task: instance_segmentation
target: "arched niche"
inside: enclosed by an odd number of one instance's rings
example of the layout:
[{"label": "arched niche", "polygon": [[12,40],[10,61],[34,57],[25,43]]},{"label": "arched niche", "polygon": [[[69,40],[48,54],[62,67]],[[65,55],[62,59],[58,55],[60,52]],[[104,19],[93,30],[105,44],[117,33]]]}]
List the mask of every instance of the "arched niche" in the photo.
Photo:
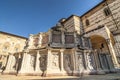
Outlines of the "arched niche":
[{"label": "arched niche", "polygon": [[19,52],[21,49],[20,44],[16,44],[14,47],[14,52]]},{"label": "arched niche", "polygon": [[103,53],[109,53],[109,50],[106,39],[103,37],[99,35],[92,35],[91,37],[90,35],[91,45],[92,43],[92,47],[95,51],[95,49],[100,52]]},{"label": "arched niche", "polygon": [[9,52],[11,44],[9,42],[5,42],[3,45],[2,50],[4,52]]}]

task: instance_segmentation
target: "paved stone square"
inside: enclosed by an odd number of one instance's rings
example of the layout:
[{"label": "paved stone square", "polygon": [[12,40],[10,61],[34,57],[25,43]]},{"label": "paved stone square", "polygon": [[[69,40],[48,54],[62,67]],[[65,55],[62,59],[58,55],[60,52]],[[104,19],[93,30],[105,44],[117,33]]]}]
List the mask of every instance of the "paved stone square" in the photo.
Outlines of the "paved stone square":
[{"label": "paved stone square", "polygon": [[33,76],[22,76],[8,75],[0,75],[0,80],[120,80],[120,73],[115,73],[111,74],[99,75],[85,75],[81,77],[73,76],[62,76],[61,78],[61,76],[47,77]]}]

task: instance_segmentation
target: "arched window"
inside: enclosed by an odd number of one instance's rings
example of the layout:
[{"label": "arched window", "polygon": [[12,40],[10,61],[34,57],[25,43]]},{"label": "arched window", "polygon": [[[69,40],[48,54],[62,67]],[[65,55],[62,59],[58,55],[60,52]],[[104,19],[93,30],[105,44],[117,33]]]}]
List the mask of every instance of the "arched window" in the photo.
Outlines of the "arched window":
[{"label": "arched window", "polygon": [[2,50],[4,52],[9,52],[10,44],[11,43],[7,42],[5,43],[4,44]]},{"label": "arched window", "polygon": [[86,21],[86,26],[90,25],[88,18]]},{"label": "arched window", "polygon": [[105,16],[109,16],[111,13],[111,12],[109,8],[105,8],[104,11]]}]

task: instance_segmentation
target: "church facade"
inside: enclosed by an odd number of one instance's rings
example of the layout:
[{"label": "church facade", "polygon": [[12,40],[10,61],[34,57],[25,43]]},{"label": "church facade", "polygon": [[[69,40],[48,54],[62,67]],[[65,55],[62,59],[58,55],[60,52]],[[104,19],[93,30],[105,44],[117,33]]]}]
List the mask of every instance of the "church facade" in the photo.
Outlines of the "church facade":
[{"label": "church facade", "polygon": [[15,54],[9,54],[5,67],[5,68],[2,72],[3,74],[7,74],[28,75],[35,75],[44,76],[65,75],[71,75],[92,74],[103,74],[113,72],[119,72],[120,64],[120,12],[120,1],[118,0],[104,0],[99,4],[89,11],[81,16],[72,15],[69,17],[60,19],[56,26],[53,27],[47,32],[35,34],[31,34],[26,42],[26,44],[24,47],[23,51],[14,53]]}]

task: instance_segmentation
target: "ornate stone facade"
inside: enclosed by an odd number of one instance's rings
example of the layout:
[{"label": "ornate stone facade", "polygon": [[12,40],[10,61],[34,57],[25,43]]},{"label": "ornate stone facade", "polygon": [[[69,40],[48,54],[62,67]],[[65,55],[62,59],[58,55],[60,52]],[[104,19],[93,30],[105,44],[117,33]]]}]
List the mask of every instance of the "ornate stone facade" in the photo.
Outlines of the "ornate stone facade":
[{"label": "ornate stone facade", "polygon": [[[119,4],[120,6],[120,1],[118,0],[104,0],[99,4],[95,7],[83,15],[81,16],[71,15],[69,18],[65,19],[61,19],[57,25],[51,28],[48,32],[35,34],[35,35],[31,34],[28,39],[26,45],[24,49],[21,53],[15,53],[11,55],[9,55],[6,67],[4,71],[3,70],[3,74],[9,73],[13,73],[19,75],[35,75],[44,76],[65,75],[70,75],[91,74],[102,74],[119,71],[120,65],[120,46],[119,48],[120,42],[120,29],[119,25],[120,21],[119,17],[120,17],[119,13],[120,9]],[[8,46],[8,43],[4,44]]]},{"label": "ornate stone facade", "polygon": [[11,54],[17,53],[21,52],[24,48],[25,47],[27,38],[23,37],[8,33],[0,31],[0,73],[1,71],[1,70],[5,68],[7,60],[8,55]]}]

